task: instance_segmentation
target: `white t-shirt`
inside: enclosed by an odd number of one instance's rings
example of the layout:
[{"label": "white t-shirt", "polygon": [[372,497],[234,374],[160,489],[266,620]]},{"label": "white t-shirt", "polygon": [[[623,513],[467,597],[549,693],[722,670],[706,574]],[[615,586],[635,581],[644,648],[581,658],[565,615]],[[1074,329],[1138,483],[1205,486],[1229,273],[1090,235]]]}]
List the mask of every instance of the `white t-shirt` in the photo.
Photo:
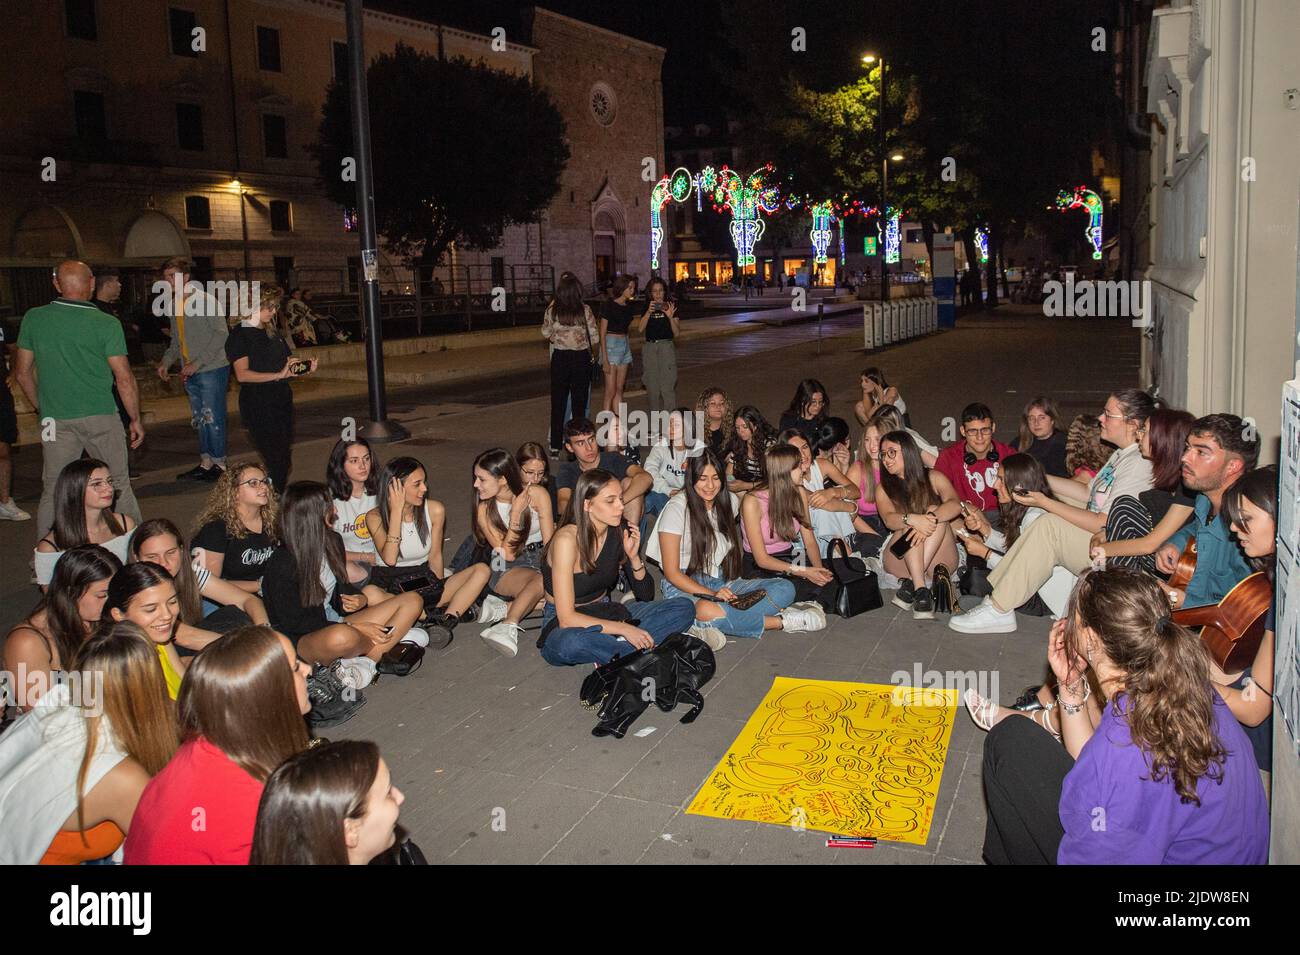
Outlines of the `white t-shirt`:
[{"label": "white t-shirt", "polygon": [[703,443],[697,440],[693,448],[674,449],[663,440],[650,449],[643,467],[653,480],[652,490],[658,493],[667,494],[684,487],[687,462],[692,453],[699,453]]},{"label": "white t-shirt", "polygon": [[[685,573],[691,554],[691,540],[685,493],[672,497],[659,515],[655,528],[646,544],[646,555],[662,565],[662,554],[659,535],[664,532],[680,535],[679,568]],[[730,551],[730,544],[723,532],[716,530],[717,518],[716,511],[710,511],[710,519],[715,528],[715,545],[709,561],[704,570],[705,574],[712,577],[719,577],[722,563]],[[739,515],[739,500],[736,494],[729,492],[733,515]]]},{"label": "white t-shirt", "polygon": [[351,553],[376,553],[375,546],[365,522],[366,513],[377,506],[377,496],[368,494],[360,497],[353,497],[346,500],[334,499],[337,517],[332,529],[342,537],[345,551]]},{"label": "white t-shirt", "polygon": [[1126,495],[1135,497],[1153,487],[1153,474],[1151,462],[1142,457],[1139,445],[1135,443],[1123,449],[1116,450],[1088,485],[1088,496],[1087,509],[1094,513],[1108,513],[1111,503],[1120,496]]}]

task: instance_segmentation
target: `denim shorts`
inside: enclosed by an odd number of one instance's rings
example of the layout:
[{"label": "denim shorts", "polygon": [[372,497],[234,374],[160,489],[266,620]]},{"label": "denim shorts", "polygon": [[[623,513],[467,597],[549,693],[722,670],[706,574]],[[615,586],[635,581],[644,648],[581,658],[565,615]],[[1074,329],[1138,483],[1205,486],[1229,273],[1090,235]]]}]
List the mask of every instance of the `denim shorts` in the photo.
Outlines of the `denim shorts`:
[{"label": "denim shorts", "polygon": [[631,365],[633,360],[628,337],[624,335],[609,334],[606,338],[606,351],[610,365]]}]

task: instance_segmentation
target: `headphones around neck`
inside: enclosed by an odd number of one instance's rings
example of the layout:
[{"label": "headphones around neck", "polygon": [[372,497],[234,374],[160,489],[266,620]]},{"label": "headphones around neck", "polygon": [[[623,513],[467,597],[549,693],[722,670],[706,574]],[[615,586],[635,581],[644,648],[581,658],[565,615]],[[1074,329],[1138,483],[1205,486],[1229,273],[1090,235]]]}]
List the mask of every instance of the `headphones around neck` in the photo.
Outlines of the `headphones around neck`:
[{"label": "headphones around neck", "polygon": [[[964,452],[963,461],[964,465],[968,468],[976,464],[978,460],[974,453],[969,451]],[[996,463],[1001,458],[996,446],[991,446],[985,459],[991,463]]]}]

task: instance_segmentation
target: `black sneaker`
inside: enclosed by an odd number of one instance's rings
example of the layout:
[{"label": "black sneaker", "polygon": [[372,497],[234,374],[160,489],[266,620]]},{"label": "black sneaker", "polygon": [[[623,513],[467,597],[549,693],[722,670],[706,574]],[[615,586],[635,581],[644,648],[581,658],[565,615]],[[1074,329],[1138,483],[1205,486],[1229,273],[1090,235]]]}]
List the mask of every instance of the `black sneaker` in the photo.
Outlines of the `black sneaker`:
[{"label": "black sneaker", "polygon": [[178,474],[176,480],[193,481],[204,480],[209,469],[205,468],[201,465],[198,465],[188,471]]},{"label": "black sneaker", "polygon": [[455,615],[439,611],[433,614],[424,622],[423,627],[429,635],[429,649],[442,649],[449,645],[454,637],[453,631],[460,619]]},{"label": "black sneaker", "polygon": [[909,579],[904,579],[900,583],[897,593],[892,599],[893,604],[901,609],[911,610],[916,591],[913,582]]},{"label": "black sneaker", "polygon": [[217,482],[225,472],[225,469],[219,466],[214,466],[204,470],[198,480],[210,483]]},{"label": "black sneaker", "polygon": [[935,619],[933,598],[930,588],[923,587],[916,590],[912,604],[912,613],[913,619]]},{"label": "black sneaker", "polygon": [[311,709],[307,715],[308,724],[313,728],[329,727],[341,724],[351,719],[366,701],[362,692],[344,685],[336,673],[339,661],[328,667],[316,664],[306,683]]}]

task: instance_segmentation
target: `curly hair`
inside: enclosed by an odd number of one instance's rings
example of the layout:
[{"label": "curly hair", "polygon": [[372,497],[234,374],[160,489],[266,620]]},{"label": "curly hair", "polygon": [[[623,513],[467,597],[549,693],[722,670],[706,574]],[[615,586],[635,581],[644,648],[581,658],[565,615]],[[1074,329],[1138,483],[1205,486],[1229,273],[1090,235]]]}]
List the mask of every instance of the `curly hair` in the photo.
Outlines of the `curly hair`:
[{"label": "curly hair", "polygon": [[1105,465],[1111,454],[1110,450],[1102,444],[1100,424],[1094,416],[1080,414],[1073,419],[1067,432],[1067,437],[1065,461],[1067,470],[1073,475],[1080,468],[1095,472]]},{"label": "curly hair", "polygon": [[[217,480],[193,526],[193,533],[197,533],[206,524],[213,521],[222,521],[228,536],[234,539],[243,539],[249,532],[240,519],[238,509],[238,491],[247,470],[259,470],[265,478],[268,473],[264,464],[257,461],[229,465]],[[277,536],[279,502],[274,487],[268,482],[268,502],[261,509],[264,533],[273,538]]]},{"label": "curly hair", "polygon": [[[1065,636],[1066,656],[1087,656],[1085,628],[1093,633],[1110,660],[1123,673],[1123,689],[1110,694],[1114,714],[1127,722],[1133,743],[1141,748],[1150,769],[1150,780],[1157,783],[1169,778],[1183,802],[1201,805],[1196,786],[1203,776],[1221,785],[1227,752],[1215,731],[1214,709],[1216,694],[1210,682],[1209,661],[1198,636],[1170,619],[1169,603],[1158,581],[1137,571],[1122,568],[1088,572],[1080,578],[1070,599]],[[1118,701],[1121,691],[1129,706],[1121,710]]]},{"label": "curly hair", "polygon": [[723,389],[713,386],[704,389],[699,395],[694,409],[704,415],[707,429],[707,403],[715,396],[722,396],[726,403],[721,425],[722,435],[721,447],[727,447],[731,441],[734,423],[734,410],[729,398]]}]

